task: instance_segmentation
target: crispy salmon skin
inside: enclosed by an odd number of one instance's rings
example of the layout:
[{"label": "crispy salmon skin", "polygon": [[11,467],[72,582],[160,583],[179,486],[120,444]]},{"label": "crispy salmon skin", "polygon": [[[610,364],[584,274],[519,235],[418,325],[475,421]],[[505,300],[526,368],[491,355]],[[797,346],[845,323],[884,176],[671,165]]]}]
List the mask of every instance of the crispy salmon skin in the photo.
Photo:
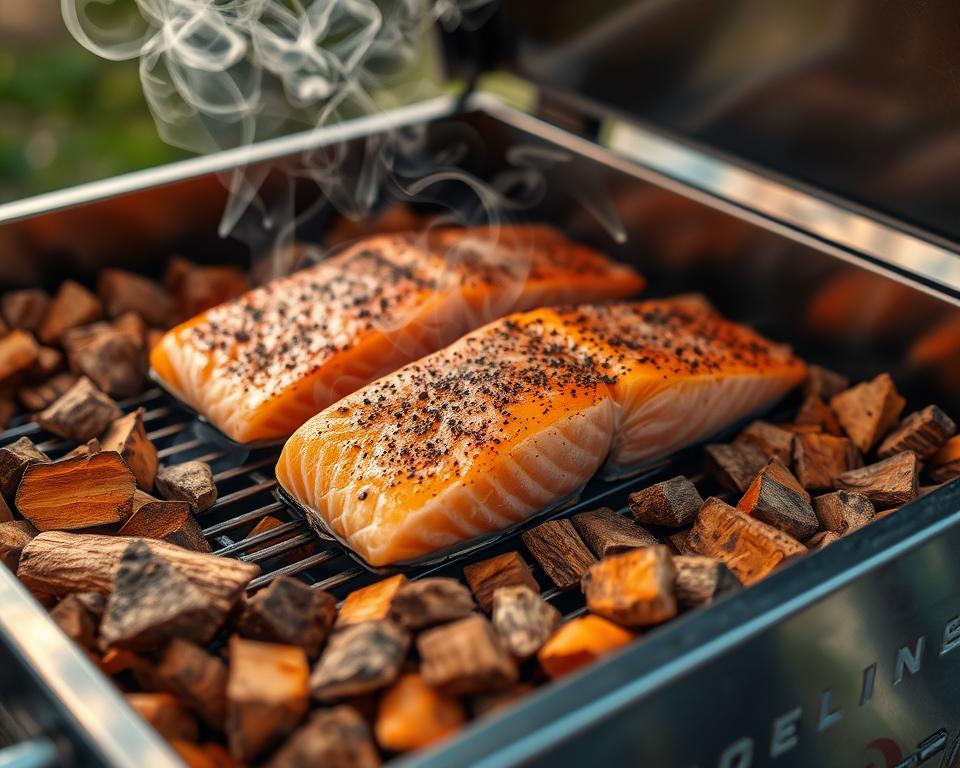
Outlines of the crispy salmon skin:
[{"label": "crispy salmon skin", "polygon": [[772,343],[750,329],[726,320],[702,300],[680,299],[534,310],[494,321],[446,347],[351,394],[308,421],[286,442],[276,469],[281,486],[306,508],[314,524],[329,529],[373,567],[410,560],[510,526],[577,493],[600,468],[613,476],[702,439],[770,404],[804,379],[806,366],[784,347]]},{"label": "crispy salmon skin", "polygon": [[287,436],[314,414],[347,394],[406,363],[444,346],[468,331],[512,311],[583,298],[594,301],[630,297],[643,289],[644,279],[633,270],[544,227],[526,226],[497,229],[437,230],[425,235],[401,234],[367,238],[338,255],[209,310],[169,331],[150,354],[153,373],[160,383],[232,439],[244,443]]}]

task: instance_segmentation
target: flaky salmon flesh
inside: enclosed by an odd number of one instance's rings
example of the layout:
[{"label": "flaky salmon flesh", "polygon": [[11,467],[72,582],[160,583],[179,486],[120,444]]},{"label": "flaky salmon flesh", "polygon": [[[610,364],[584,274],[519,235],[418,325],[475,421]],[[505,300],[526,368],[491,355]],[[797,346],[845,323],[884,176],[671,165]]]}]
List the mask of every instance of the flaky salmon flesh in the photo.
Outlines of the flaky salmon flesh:
[{"label": "flaky salmon flesh", "polygon": [[320,410],[375,379],[449,343],[465,333],[509,312],[585,298],[590,301],[628,298],[643,289],[644,279],[628,266],[617,263],[545,226],[433,230],[425,235],[401,234],[364,239],[340,254],[207,311],[169,331],[150,354],[153,376],[166,388],[236,442],[246,443],[285,437]]},{"label": "flaky salmon flesh", "polygon": [[614,477],[705,438],[771,404],[804,379],[806,366],[786,348],[769,341],[747,327],[727,321],[700,298],[685,298],[533,310],[492,322],[448,346],[353,393],[306,422],[285,444],[276,469],[280,485],[306,509],[313,525],[329,530],[373,567],[415,559],[512,526],[576,494],[600,470]]}]

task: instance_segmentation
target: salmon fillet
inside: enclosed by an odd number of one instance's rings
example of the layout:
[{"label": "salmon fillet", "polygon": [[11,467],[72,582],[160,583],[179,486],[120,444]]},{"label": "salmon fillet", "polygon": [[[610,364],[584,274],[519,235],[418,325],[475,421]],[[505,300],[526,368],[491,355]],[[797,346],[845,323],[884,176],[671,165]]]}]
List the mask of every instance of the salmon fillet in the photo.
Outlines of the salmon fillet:
[{"label": "salmon fillet", "polygon": [[349,393],[408,362],[444,346],[470,330],[510,312],[546,304],[568,302],[579,296],[592,300],[624,298],[641,291],[645,281],[636,272],[545,227],[526,226],[498,229],[439,230],[420,237],[409,233],[368,238],[336,256],[284,278],[278,279],[199,315],[169,331],[150,354],[153,373],[160,383],[234,440],[244,443],[287,436],[314,414]]},{"label": "salmon fillet", "polygon": [[373,566],[407,561],[510,526],[573,496],[606,464],[608,474],[619,474],[706,437],[768,405],[804,379],[806,366],[784,347],[773,344],[750,329],[727,321],[702,300],[677,299],[538,310],[512,315],[475,330],[454,343],[355,392],[308,421],[285,444],[276,469],[281,487],[307,509],[311,524],[331,531]]}]

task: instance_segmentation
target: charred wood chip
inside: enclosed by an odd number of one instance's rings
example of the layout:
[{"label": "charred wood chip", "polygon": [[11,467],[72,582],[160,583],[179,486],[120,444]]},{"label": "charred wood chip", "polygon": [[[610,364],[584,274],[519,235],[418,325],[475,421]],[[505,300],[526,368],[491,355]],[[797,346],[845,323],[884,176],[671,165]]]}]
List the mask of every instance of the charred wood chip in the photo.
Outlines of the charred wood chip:
[{"label": "charred wood chip", "polygon": [[569,621],[562,625],[540,650],[537,655],[540,665],[550,678],[557,678],[575,671],[585,665],[630,643],[637,635],[599,616],[587,615]]},{"label": "charred wood chip", "polygon": [[337,628],[367,621],[385,619],[389,616],[392,602],[399,589],[407,583],[407,578],[400,573],[353,591],[345,598],[336,621]]},{"label": "charred wood chip", "polygon": [[798,541],[784,532],[750,516],[741,510],[736,509],[717,498],[709,498],[705,502],[688,538],[688,547],[695,553],[715,558],[725,563],[744,585],[748,586],[765,577],[784,561],[807,551]]},{"label": "charred wood chip", "polygon": [[838,478],[836,485],[838,489],[859,492],[868,498],[878,510],[900,505],[915,498],[918,492],[918,483],[919,465],[916,455],[910,451],[905,451],[892,457],[870,465],[841,474]]},{"label": "charred wood chip", "polygon": [[242,637],[260,641],[301,646],[310,659],[318,655],[331,630],[336,617],[336,599],[325,591],[314,589],[294,578],[280,576],[248,600],[236,629]]},{"label": "charred wood chip", "polygon": [[101,319],[103,313],[101,303],[97,297],[81,285],[71,280],[65,280],[60,286],[58,291],[50,305],[40,326],[38,336],[43,343],[49,345],[58,343],[65,332],[73,328],[91,323]]},{"label": "charred wood chip", "polygon": [[810,502],[810,496],[788,470],[774,458],[756,477],[737,505],[738,509],[757,519],[783,531],[792,537],[801,541],[810,537],[818,530],[819,524]]},{"label": "charred wood chip", "polygon": [[635,550],[607,558],[593,565],[583,579],[583,589],[588,607],[591,612],[627,627],[640,627],[661,623],[674,617],[678,611],[674,592],[675,570],[670,550],[665,546],[659,545]]},{"label": "charred wood chip", "polygon": [[480,614],[473,614],[460,620],[425,631],[417,638],[417,647],[421,660],[421,673],[428,684],[449,695],[464,695],[505,689],[517,681],[518,671],[515,662],[488,620]]},{"label": "charred wood chip", "polygon": [[845,376],[817,365],[810,365],[807,369],[807,377],[803,385],[803,395],[808,396],[812,395],[827,401],[833,396],[849,388],[849,379]]},{"label": "charred wood chip", "polygon": [[563,618],[555,607],[544,601],[538,593],[524,586],[498,588],[494,593],[492,623],[497,633],[510,653],[518,659],[525,659],[534,655],[553,634]]},{"label": "charred wood chip", "polygon": [[686,609],[705,605],[742,589],[742,584],[734,573],[723,563],[715,558],[694,555],[688,556],[673,556],[673,562],[676,573],[674,590],[678,604]]},{"label": "charred wood chip", "polygon": [[35,416],[35,421],[42,427],[59,436],[83,442],[101,434],[112,421],[121,417],[122,413],[114,401],[101,391],[87,377],[80,377],[71,388],[53,403]]},{"label": "charred wood chip", "polygon": [[24,331],[13,330],[0,338],[0,385],[9,385],[17,380],[34,367],[39,355],[39,348],[32,335]]},{"label": "charred wood chip", "polygon": [[462,726],[466,718],[463,708],[456,698],[443,694],[427,684],[419,674],[409,673],[401,676],[383,695],[378,708],[374,730],[377,742],[385,749],[394,752],[404,752],[424,747],[453,732]]},{"label": "charred wood chip", "polygon": [[705,468],[721,487],[731,492],[744,493],[757,473],[766,465],[768,458],[756,445],[739,443],[741,444],[713,444],[705,446]]},{"label": "charred wood chip", "polygon": [[0,313],[8,326],[36,333],[48,311],[51,301],[50,296],[44,291],[40,289],[25,289],[4,293],[0,299]]},{"label": "charred wood chip", "polygon": [[0,561],[13,572],[17,571],[22,550],[38,533],[35,527],[27,521],[23,520],[0,522]]},{"label": "charred wood chip", "polygon": [[794,434],[788,430],[761,420],[756,420],[746,427],[734,441],[738,444],[750,444],[756,446],[769,458],[777,458],[786,466],[791,466]]},{"label": "charred wood chip", "polygon": [[332,634],[310,678],[310,686],[313,696],[322,702],[329,702],[344,698],[365,694],[385,687],[397,679],[404,659],[410,646],[410,635],[405,629],[388,620],[379,620],[354,624],[338,630]]},{"label": "charred wood chip", "polygon": [[956,423],[936,405],[931,405],[919,411],[910,414],[886,437],[878,448],[877,454],[880,459],[889,457],[906,450],[912,451],[921,459],[926,459],[936,454],[956,431]]},{"label": "charred wood chip", "polygon": [[890,375],[883,373],[870,381],[861,383],[830,398],[830,405],[842,427],[854,444],[861,452],[866,453],[880,441],[896,423],[905,404],[904,398],[900,396]]},{"label": "charred wood chip", "polygon": [[813,490],[822,490],[834,487],[837,477],[847,471],[862,466],[862,457],[849,439],[826,434],[797,434],[794,466],[796,475],[803,487]]},{"label": "charred wood chip", "polygon": [[660,543],[652,533],[623,516],[608,508],[603,508],[575,514],[571,519],[573,526],[595,554],[601,558],[631,550],[640,547],[654,545]]},{"label": "charred wood chip", "polygon": [[142,339],[108,323],[97,323],[93,325],[74,329],[64,335],[63,342],[72,370],[88,377],[103,391],[113,396],[124,397],[135,395],[142,391],[147,370],[147,363]]},{"label": "charred wood chip", "polygon": [[154,326],[165,327],[171,324],[176,318],[177,309],[175,300],[159,283],[134,273],[118,269],[105,269],[99,275],[97,290],[109,317],[114,318],[131,311],[139,313],[147,323]]},{"label": "charred wood chip", "polygon": [[687,542],[692,525],[691,527],[684,528],[670,534],[666,539],[677,554],[683,555],[692,554],[692,552],[687,545]]},{"label": "charred wood chip", "polygon": [[97,438],[93,438],[79,445],[72,450],[62,456],[59,461],[76,458],[84,457],[88,457],[101,452],[102,448]]},{"label": "charred wood chip", "polygon": [[703,502],[702,498],[694,484],[684,476],[678,476],[629,495],[629,506],[636,520],[645,524],[658,525],[671,528],[679,528],[691,524]]},{"label": "charred wood chip", "polygon": [[815,497],[813,503],[814,509],[821,526],[825,530],[841,535],[861,527],[871,521],[875,514],[874,507],[870,499],[860,493],[843,490]]},{"label": "charred wood chip", "polygon": [[37,448],[29,438],[22,437],[12,443],[0,448],[0,491],[7,499],[12,499],[27,468],[36,464],[50,462],[49,457]]},{"label": "charred wood chip", "polygon": [[840,535],[832,531],[822,531],[809,539],[805,544],[811,552],[822,550],[839,539]]},{"label": "charred wood chip", "polygon": [[125,697],[129,705],[162,736],[168,741],[179,739],[192,742],[197,740],[199,733],[197,722],[192,713],[182,706],[175,696],[167,692],[150,692],[148,693],[126,693]]},{"label": "charred wood chip", "polygon": [[308,685],[309,667],[303,647],[260,642],[235,637],[230,638],[229,649],[230,658],[227,691],[227,710],[226,731],[231,755],[237,760],[246,763],[254,762],[278,744],[295,729],[307,712],[310,698]]},{"label": "charred wood chip", "polygon": [[209,509],[217,499],[217,489],[213,479],[213,475],[209,465],[199,461],[189,461],[184,463],[162,467],[158,470],[156,477],[156,489],[163,498],[170,500],[186,501],[194,514]]},{"label": "charred wood chip", "polygon": [[32,412],[40,411],[48,407],[66,393],[77,381],[77,376],[70,372],[63,372],[53,376],[46,381],[33,386],[25,386],[17,389],[17,397],[25,409]]},{"label": "charred wood chip", "polygon": [[212,655],[196,644],[181,638],[174,638],[165,648],[155,670],[156,677],[164,689],[175,694],[209,726],[218,730],[223,730],[226,716],[226,689],[228,677],[227,667],[221,659]]},{"label": "charred wood chip", "polygon": [[144,360],[146,363],[148,350],[147,345],[147,327],[142,317],[138,312],[130,311],[120,315],[113,320],[111,325],[117,331],[126,334],[141,352]]},{"label": "charred wood chip", "polygon": [[554,584],[562,590],[577,586],[582,576],[596,560],[584,543],[568,519],[548,521],[524,532],[521,537],[528,550],[541,566]]},{"label": "charred wood chip", "polygon": [[204,536],[200,526],[191,512],[188,503],[180,501],[164,501],[152,500],[139,505],[138,509],[130,515],[118,532],[118,535],[161,540],[180,547],[199,552],[209,553],[213,550]]},{"label": "charred wood chip", "polygon": [[92,455],[76,457],[51,463],[35,463],[26,468],[16,494],[16,506],[21,515],[32,523],[39,531],[58,530],[73,530],[120,522],[130,515],[136,483],[134,476],[118,454],[114,452],[103,452]]},{"label": "charred wood chip", "polygon": [[488,614],[492,609],[494,591],[501,587],[525,585],[539,593],[539,588],[526,563],[517,551],[511,551],[492,558],[466,566],[463,573],[478,605]]},{"label": "charred wood chip", "polygon": [[443,577],[430,577],[402,584],[396,592],[390,604],[390,618],[410,630],[418,630],[464,617],[473,611],[476,606],[469,590],[456,579]]},{"label": "charred wood chip", "polygon": [[332,708],[315,711],[306,722],[280,747],[266,764],[266,768],[314,768],[319,765],[325,768],[377,768],[380,764],[380,759],[371,737],[369,726],[353,708],[343,705]]},{"label": "charred wood chip", "polygon": [[927,473],[934,483],[941,483],[950,481],[960,476],[960,435],[950,438],[930,460],[930,468]]},{"label": "charred wood chip", "polygon": [[794,419],[794,426],[805,427],[816,427],[820,431],[840,437],[843,433],[839,422],[833,412],[824,402],[821,398],[815,395],[808,395],[801,405]]},{"label": "charred wood chip", "polygon": [[96,646],[96,622],[81,600],[75,595],[67,595],[51,610],[50,616],[66,635],[77,644],[93,651]]},{"label": "charred wood chip", "polygon": [[152,489],[158,468],[158,457],[156,449],[147,436],[143,421],[144,409],[138,408],[111,423],[100,439],[102,450],[118,452],[136,477],[138,487],[146,491]]}]

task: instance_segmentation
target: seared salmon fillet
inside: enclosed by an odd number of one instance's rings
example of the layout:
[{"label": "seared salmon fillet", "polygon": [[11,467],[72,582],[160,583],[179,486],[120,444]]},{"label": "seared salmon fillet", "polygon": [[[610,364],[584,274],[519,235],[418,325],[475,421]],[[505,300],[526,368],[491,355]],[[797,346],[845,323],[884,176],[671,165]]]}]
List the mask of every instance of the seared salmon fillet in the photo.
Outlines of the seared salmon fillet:
[{"label": "seared salmon fillet", "polygon": [[150,354],[154,377],[232,439],[242,443],[287,436],[317,412],[373,380],[452,341],[468,331],[512,311],[587,297],[590,301],[624,298],[640,292],[645,280],[634,271],[545,227],[526,226],[496,229],[439,230],[420,236],[408,233],[367,238],[338,255],[209,310],[169,331]]},{"label": "seared salmon fillet", "polygon": [[806,366],[788,350],[719,315],[705,301],[684,299],[540,309],[499,319],[353,393],[309,420],[285,443],[276,471],[281,487],[305,507],[313,524],[330,530],[370,564],[380,566],[409,560],[511,526],[576,494],[605,463],[611,474],[621,473],[708,436],[766,406],[803,380]]}]

